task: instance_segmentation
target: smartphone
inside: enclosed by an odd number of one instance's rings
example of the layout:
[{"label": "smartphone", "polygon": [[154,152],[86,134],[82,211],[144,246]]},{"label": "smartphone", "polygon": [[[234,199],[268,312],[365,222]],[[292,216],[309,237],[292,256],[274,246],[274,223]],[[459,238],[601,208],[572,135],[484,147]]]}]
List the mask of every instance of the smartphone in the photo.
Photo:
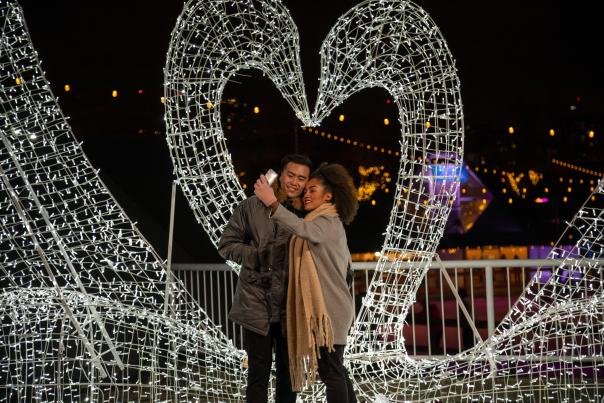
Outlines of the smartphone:
[{"label": "smartphone", "polygon": [[276,179],[277,179],[278,175],[274,170],[270,169],[266,172],[265,176],[270,186],[271,185],[272,185]]}]

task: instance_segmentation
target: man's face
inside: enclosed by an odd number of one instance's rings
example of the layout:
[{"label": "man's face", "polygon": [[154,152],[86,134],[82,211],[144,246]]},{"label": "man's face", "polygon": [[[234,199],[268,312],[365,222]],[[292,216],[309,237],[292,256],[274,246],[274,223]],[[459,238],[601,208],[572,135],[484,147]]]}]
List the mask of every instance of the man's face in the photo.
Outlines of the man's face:
[{"label": "man's face", "polygon": [[308,180],[310,174],[310,170],[308,166],[293,162],[289,162],[284,169],[279,178],[281,188],[285,190],[288,198],[294,198],[299,197],[302,193]]}]

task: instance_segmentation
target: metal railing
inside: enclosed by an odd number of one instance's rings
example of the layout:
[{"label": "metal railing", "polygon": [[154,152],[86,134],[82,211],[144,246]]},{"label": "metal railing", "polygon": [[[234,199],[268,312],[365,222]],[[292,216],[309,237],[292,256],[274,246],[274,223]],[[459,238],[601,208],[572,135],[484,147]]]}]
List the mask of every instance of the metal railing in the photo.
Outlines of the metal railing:
[{"label": "metal railing", "polygon": [[[416,295],[416,301],[409,312],[403,334],[408,353],[415,356],[454,354],[471,347],[476,341],[472,327],[461,310],[455,295],[445,277],[449,277],[458,292],[467,311],[483,340],[493,333],[496,326],[510,310],[540,267],[542,276],[561,264],[564,260],[540,259],[511,260],[462,260],[433,262]],[[186,288],[205,310],[210,317],[234,343],[237,347],[242,348],[242,329],[228,319],[237,280],[236,274],[225,264],[172,264],[172,271],[183,283]],[[352,289],[357,314],[362,304],[362,300],[377,262],[354,262],[353,266],[354,274]]]}]

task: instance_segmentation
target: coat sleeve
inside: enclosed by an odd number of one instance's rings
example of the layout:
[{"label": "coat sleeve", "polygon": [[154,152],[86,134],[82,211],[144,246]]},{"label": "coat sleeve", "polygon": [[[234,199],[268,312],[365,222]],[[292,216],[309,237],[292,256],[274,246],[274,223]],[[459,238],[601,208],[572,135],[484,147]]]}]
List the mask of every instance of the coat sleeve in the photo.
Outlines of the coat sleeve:
[{"label": "coat sleeve", "polygon": [[218,244],[218,253],[225,259],[230,260],[248,268],[257,269],[259,262],[258,251],[256,247],[250,245],[250,240],[246,233],[246,228],[249,224],[244,211],[244,206],[242,202],[234,211],[222,234]]},{"label": "coat sleeve", "polygon": [[329,219],[324,216],[320,216],[312,221],[306,221],[298,217],[280,204],[276,211],[270,217],[296,235],[312,243],[320,243],[328,240],[329,232]]}]

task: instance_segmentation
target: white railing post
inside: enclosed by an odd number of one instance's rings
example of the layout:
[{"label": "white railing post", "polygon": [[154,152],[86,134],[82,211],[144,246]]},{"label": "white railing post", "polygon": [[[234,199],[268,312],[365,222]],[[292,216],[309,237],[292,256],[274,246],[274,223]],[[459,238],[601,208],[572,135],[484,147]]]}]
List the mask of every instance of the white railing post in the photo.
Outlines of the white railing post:
[{"label": "white railing post", "polygon": [[494,297],[493,270],[493,267],[489,265],[485,267],[485,274],[486,296],[487,317],[487,321],[488,335],[490,336],[494,333],[495,327],[495,320]]},{"label": "white railing post", "polygon": [[176,181],[172,181],[171,199],[170,218],[169,229],[168,248],[167,253],[166,276],[165,294],[164,303],[164,315],[166,315],[170,306],[171,300],[170,289],[172,281],[172,257],[173,241],[174,223],[175,207],[176,185],[177,185]]}]

